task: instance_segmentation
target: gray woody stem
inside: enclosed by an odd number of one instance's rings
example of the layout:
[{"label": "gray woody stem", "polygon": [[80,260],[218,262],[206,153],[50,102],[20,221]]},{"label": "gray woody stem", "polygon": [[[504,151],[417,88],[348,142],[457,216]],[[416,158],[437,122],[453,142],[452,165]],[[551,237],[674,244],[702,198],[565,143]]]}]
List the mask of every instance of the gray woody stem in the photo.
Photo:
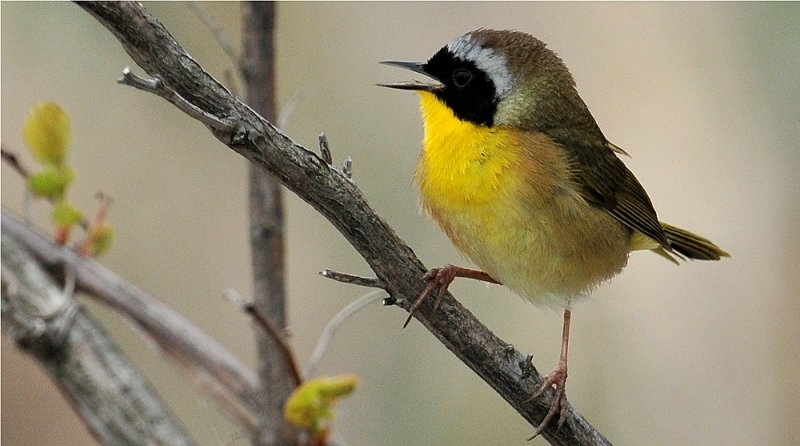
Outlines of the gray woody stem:
[{"label": "gray woody stem", "polygon": [[[257,410],[257,380],[254,374],[224,348],[197,327],[161,302],[126,281],[93,260],[81,257],[72,251],[58,245],[4,209],[2,213],[2,234],[11,236],[33,256],[38,263],[50,270],[61,270],[66,264],[74,275],[77,290],[85,292],[114,309],[137,325],[161,348],[162,352],[196,383],[214,397],[224,409],[249,430],[255,429],[254,414]],[[4,249],[3,258],[4,269],[7,259]]]},{"label": "gray woody stem", "polygon": [[[259,412],[260,424],[253,440],[255,445],[264,446],[292,445],[298,443],[297,432],[283,417],[283,406],[297,383],[293,378],[297,376],[297,367],[282,341],[286,326],[286,296],[284,282],[284,221],[282,199],[283,191],[275,177],[268,172],[250,164],[248,190],[251,259],[253,279],[253,301],[254,315],[262,320],[262,326],[276,329],[267,331],[258,328],[256,335],[259,359],[258,367],[261,384],[261,406]],[[243,2],[241,6],[242,12],[242,38],[243,54],[239,66],[244,78],[247,102],[260,114],[274,123],[275,117],[275,81],[273,36],[275,15],[275,4],[271,2]]]},{"label": "gray woody stem", "polygon": [[[234,96],[205,71],[172,37],[159,21],[137,3],[125,2],[80,4],[116,36],[133,60],[151,76],[157,76],[181,98],[216,118],[202,120],[216,138],[257,166],[276,176],[280,182],[310,204],[337,228],[368,263],[391,296],[402,299],[397,303],[407,310],[426,285],[420,280],[426,269],[413,253],[369,205],[360,190],[342,174],[313,153],[295,143]],[[433,312],[433,301],[422,304],[415,316],[437,339],[483,379],[532,425],[538,425],[549,409],[553,393],[549,391],[539,399],[525,403],[542,383],[541,375],[526,366],[525,356],[497,337],[448,293],[438,310]],[[553,424],[542,434],[550,443],[558,445],[601,445],[610,443],[573,408],[569,407],[565,424],[557,433]]]},{"label": "gray woody stem", "polygon": [[68,293],[62,292],[49,272],[45,271],[40,261],[32,256],[26,243],[18,239],[13,232],[7,232],[4,223],[2,233],[2,307],[3,331],[13,339],[21,349],[36,358],[60,389],[69,403],[83,420],[93,436],[102,444],[183,446],[194,444],[169,410],[139,372],[116,347],[102,327],[81,308]]}]

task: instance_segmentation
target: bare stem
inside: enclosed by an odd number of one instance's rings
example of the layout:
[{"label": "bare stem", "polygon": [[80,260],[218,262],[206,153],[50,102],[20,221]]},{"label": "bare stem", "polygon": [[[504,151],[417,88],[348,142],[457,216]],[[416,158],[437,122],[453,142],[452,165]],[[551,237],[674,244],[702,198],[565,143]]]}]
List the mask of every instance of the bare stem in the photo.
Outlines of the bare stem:
[{"label": "bare stem", "polygon": [[[252,314],[266,330],[256,332],[259,360],[259,375],[261,383],[262,401],[259,430],[253,440],[256,446],[294,445],[299,443],[298,431],[285,420],[283,408],[292,391],[299,383],[301,378],[290,348],[282,335],[287,323],[284,269],[285,265],[283,191],[277,178],[272,173],[251,164],[248,182],[248,202],[249,206],[251,262],[253,275],[253,299]],[[241,4],[242,18],[242,45],[243,51],[240,67],[244,79],[247,101],[254,110],[272,122],[276,120],[276,103],[274,43],[275,3],[246,1]]]},{"label": "bare stem", "polygon": [[93,436],[102,444],[159,445],[192,445],[192,441],[140,372],[119,350],[99,324],[76,303],[71,294],[63,293],[53,277],[31,253],[27,244],[12,231],[7,231],[4,218],[2,237],[2,301],[3,331],[13,339],[22,350],[35,358],[65,395],[66,399],[86,425]]},{"label": "bare stem", "polygon": [[345,283],[368,287],[385,289],[384,283],[380,280],[376,278],[366,277],[340,272],[326,268],[326,269],[320,272],[320,275],[326,278]]},{"label": "bare stem", "polygon": [[188,115],[207,125],[226,130],[230,130],[235,127],[233,123],[226,120],[218,119],[215,115],[207,113],[184,98],[174,90],[165,85],[162,79],[157,76],[146,78],[139,76],[132,72],[131,67],[126,67],[122,69],[121,77],[116,81],[121,84],[131,86],[138,89],[155,94],[165,99],[170,102]]},{"label": "bare stem", "polygon": [[386,293],[380,290],[376,290],[365,295],[354,301],[345,307],[330,320],[324,329],[311,355],[308,363],[303,374],[305,380],[313,377],[320,362],[332,340],[337,329],[349,318],[370,304],[376,301]]},{"label": "bare stem", "polygon": [[[213,339],[172,309],[89,258],[82,257],[68,248],[58,245],[4,209],[2,215],[2,234],[12,236],[27,249],[36,260],[56,274],[68,268],[67,280],[75,280],[75,289],[87,293],[131,320],[161,348],[162,352],[220,403],[222,407],[248,429],[254,429],[253,413],[257,410],[257,380],[254,374]],[[6,262],[5,251],[2,262]]]},{"label": "bare stem", "polygon": [[187,5],[192,10],[208,29],[216,40],[220,47],[237,67],[239,63],[239,57],[230,40],[218,23],[208,12],[200,2],[188,2]]},{"label": "bare stem", "polygon": [[258,324],[261,327],[273,338],[278,345],[287,363],[290,364],[294,386],[299,386],[302,382],[302,378],[290,347],[283,333],[267,318],[259,312],[253,303],[244,305],[244,311],[251,315]]},{"label": "bare stem", "polygon": [[[23,179],[27,180],[30,174],[28,169],[23,165],[15,153],[9,150],[3,144],[2,149],[2,160],[8,163]],[[29,188],[26,188],[25,193],[25,220],[30,221],[31,219],[34,197]],[[84,231],[88,231],[89,227],[89,221],[85,218],[82,217],[78,223],[78,224]],[[53,203],[52,199],[48,199],[49,203]]]},{"label": "bare stem", "polygon": [[29,175],[28,171],[22,164],[19,160],[15,153],[12,152],[5,147],[3,144],[0,152],[2,155],[2,160],[9,164],[13,169],[19,173],[19,175],[25,179],[27,179]]}]

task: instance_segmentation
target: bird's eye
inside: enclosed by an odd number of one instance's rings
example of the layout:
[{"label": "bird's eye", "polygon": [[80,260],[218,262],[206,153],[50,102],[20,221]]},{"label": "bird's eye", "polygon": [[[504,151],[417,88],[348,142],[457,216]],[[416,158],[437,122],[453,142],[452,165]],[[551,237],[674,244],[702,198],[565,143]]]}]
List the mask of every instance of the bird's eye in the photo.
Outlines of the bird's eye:
[{"label": "bird's eye", "polygon": [[470,70],[463,68],[459,68],[454,71],[452,76],[455,87],[462,88],[468,85],[471,80],[472,80],[473,76],[472,72]]}]

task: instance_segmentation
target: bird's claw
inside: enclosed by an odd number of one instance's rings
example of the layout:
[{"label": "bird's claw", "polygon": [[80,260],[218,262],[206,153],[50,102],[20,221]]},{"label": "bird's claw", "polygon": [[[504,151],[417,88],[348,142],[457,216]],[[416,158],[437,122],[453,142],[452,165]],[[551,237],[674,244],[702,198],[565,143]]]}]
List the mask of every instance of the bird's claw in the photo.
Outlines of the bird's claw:
[{"label": "bird's claw", "polygon": [[542,385],[526,402],[531,401],[541,396],[547,388],[553,389],[555,393],[549,409],[545,417],[532,435],[527,438],[529,441],[540,435],[545,429],[556,414],[559,414],[558,422],[556,430],[560,429],[566,420],[567,410],[567,402],[565,392],[565,387],[567,375],[566,368],[558,367],[545,378]]},{"label": "bird's claw", "polygon": [[420,305],[438,288],[434,310],[437,310],[447,291],[449,286],[457,276],[457,269],[452,265],[447,265],[441,268],[434,268],[425,273],[422,277],[423,281],[429,282],[426,287],[414,303],[409,310],[409,315],[403,326],[405,328],[410,322],[414,314]]},{"label": "bird's claw", "polygon": [[456,266],[451,265],[447,265],[441,268],[434,268],[430,270],[423,276],[423,280],[427,280],[431,289],[431,292],[438,287],[437,299],[434,306],[434,310],[437,310],[443,299],[450,285],[457,276]]}]

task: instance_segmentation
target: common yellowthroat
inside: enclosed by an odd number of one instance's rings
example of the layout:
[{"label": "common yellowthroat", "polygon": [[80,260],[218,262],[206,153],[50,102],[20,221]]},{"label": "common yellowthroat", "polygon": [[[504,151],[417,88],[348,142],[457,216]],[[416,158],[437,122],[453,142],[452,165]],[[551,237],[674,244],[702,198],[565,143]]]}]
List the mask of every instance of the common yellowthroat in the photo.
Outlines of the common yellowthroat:
[{"label": "common yellowthroat", "polygon": [[383,64],[404,68],[431,78],[432,83],[410,82],[380,85],[419,93],[424,129],[424,141],[415,176],[424,210],[439,224],[460,252],[477,265],[481,271],[448,265],[430,272],[424,278],[430,281],[418,304],[438,287],[439,300],[454,277],[465,277],[503,284],[532,303],[565,310],[559,363],[531,400],[550,387],[556,391],[549,412],[532,437],[538,436],[555,414],[560,412],[559,427],[564,420],[569,330],[572,304],[604,281],[618,274],[627,262],[630,251],[651,250],[676,263],[676,258],[716,260],[729,255],[709,240],[685,230],[660,222],[645,190],[617,155],[626,153],[606,139],[576,89],[574,79],[560,58],[541,41],[523,32],[480,29],[454,39],[425,62],[387,61]]}]

